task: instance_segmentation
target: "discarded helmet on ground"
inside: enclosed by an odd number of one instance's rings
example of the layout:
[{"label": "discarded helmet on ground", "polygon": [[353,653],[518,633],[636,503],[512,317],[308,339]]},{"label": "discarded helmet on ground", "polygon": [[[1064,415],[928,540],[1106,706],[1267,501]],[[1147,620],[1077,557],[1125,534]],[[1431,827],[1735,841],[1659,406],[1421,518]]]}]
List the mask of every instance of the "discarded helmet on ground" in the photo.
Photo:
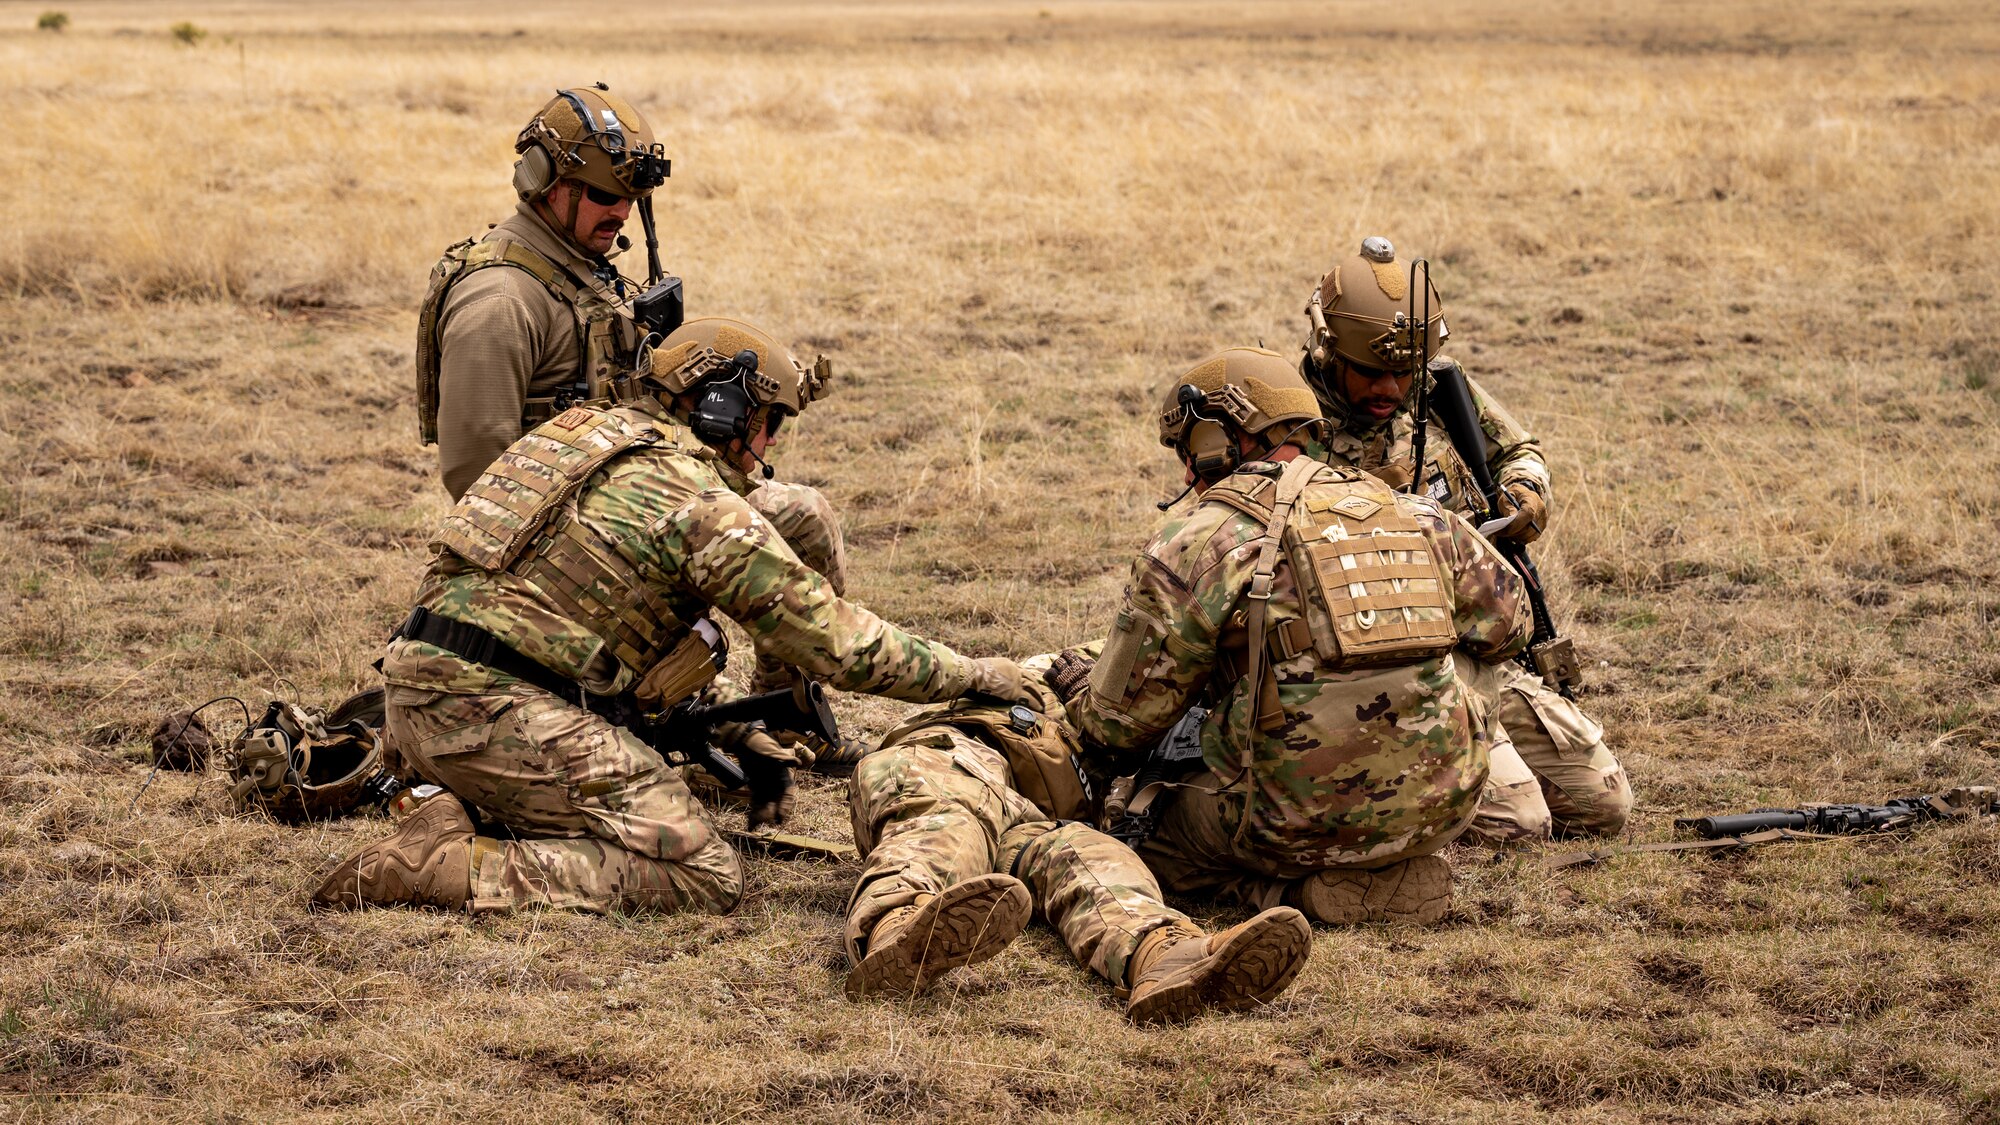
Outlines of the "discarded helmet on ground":
[{"label": "discarded helmet on ground", "polygon": [[[349,698],[327,716],[282,700],[272,701],[262,717],[238,735],[222,755],[222,764],[231,782],[230,799],[239,813],[262,810],[281,822],[297,824],[343,816],[389,797],[400,786],[383,767],[380,737],[380,691]],[[374,695],[373,724],[369,721],[369,694]]]}]

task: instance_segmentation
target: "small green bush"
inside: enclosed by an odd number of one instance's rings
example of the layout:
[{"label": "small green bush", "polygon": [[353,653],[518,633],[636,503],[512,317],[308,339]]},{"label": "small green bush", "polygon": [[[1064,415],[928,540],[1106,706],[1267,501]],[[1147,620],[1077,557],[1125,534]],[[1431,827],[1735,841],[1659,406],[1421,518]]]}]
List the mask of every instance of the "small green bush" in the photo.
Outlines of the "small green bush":
[{"label": "small green bush", "polygon": [[48,11],[40,14],[36,26],[39,31],[62,32],[69,23],[69,18],[65,12],[57,11]]},{"label": "small green bush", "polygon": [[208,34],[206,30],[189,21],[184,21],[171,26],[170,33],[180,43],[189,47],[195,47]]}]

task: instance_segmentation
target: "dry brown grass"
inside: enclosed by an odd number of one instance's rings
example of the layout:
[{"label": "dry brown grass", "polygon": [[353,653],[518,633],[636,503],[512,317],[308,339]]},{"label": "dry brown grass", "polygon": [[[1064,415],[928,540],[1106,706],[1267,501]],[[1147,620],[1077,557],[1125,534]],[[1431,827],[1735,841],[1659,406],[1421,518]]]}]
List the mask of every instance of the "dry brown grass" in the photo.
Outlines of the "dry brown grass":
[{"label": "dry brown grass", "polygon": [[[317,873],[381,822],[299,831],[230,817],[216,784],[169,776],[128,816],[154,716],[227,690],[259,700],[283,679],[323,701],[363,682],[374,645],[405,608],[442,495],[408,414],[410,307],[436,249],[504,213],[509,139],[550,85],[605,76],[662,126],[677,172],[661,199],[667,247],[698,308],[766,318],[838,358],[841,385],[782,453],[787,474],[825,487],[847,514],[858,595],[887,614],[977,651],[1035,652],[1097,632],[1174,476],[1146,421],[1152,390],[1179,365],[1229,342],[1295,340],[1307,284],[1363,234],[1381,232],[1436,262],[1467,364],[1548,439],[1562,510],[1543,567],[1594,668],[1591,700],[1638,781],[1640,838],[1666,838],[1673,814],[1766,802],[1887,795],[1997,777],[2000,350],[1995,344],[2000,28],[1983,5],[1447,3],[1413,15],[1370,0],[1335,7],[1147,4],[687,8],[635,15],[610,35],[570,8],[74,4],[63,36],[34,33],[35,7],[0,3],[0,214],[0,529],[0,1117],[684,1119],[1993,1120],[2000,1111],[2000,829],[1991,823],[1736,857],[1636,857],[1566,875],[1464,853],[1457,919],[1443,930],[1322,932],[1311,968],[1274,1012],[1140,1032],[1044,932],[908,1007],[840,1001],[839,914],[852,869],[754,861],[750,900],[733,918],[309,916],[300,907]],[[816,786],[812,825],[843,832],[838,788]],[[897,708],[843,700],[850,724],[879,731]],[[197,49],[175,46],[166,26],[187,18],[211,32]]]}]

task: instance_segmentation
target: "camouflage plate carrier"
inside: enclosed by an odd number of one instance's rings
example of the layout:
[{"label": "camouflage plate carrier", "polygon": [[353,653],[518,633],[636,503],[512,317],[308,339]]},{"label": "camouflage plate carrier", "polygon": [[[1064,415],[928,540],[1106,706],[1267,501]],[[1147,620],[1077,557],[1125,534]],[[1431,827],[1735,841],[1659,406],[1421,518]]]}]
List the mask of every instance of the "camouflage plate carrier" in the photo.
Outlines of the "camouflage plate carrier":
[{"label": "camouflage plate carrier", "polygon": [[595,409],[575,405],[515,442],[475,483],[446,518],[431,550],[447,551],[484,570],[508,573],[532,587],[556,613],[600,635],[612,655],[642,678],[692,635],[693,623],[684,623],[630,562],[576,519],[573,498],[597,472],[621,454],[643,447],[673,450],[695,446],[686,431],[630,408]]}]

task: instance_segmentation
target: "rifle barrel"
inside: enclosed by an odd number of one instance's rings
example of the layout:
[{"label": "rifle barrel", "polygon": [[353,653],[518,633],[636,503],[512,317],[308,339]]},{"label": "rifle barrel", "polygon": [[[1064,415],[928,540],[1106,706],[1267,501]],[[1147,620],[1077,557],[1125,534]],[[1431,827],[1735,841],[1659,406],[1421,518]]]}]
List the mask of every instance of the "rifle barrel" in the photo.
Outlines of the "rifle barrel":
[{"label": "rifle barrel", "polygon": [[1689,819],[1679,822],[1705,839],[1718,839],[1778,828],[1796,830],[1809,830],[1811,822],[1810,814],[1802,810],[1759,810],[1754,812]]}]

